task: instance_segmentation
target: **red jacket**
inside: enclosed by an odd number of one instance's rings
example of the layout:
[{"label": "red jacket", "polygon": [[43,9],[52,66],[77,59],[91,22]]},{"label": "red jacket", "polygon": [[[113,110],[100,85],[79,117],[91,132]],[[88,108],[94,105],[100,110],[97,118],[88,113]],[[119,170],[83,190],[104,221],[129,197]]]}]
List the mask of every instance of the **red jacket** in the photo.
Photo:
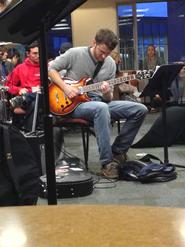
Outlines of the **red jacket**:
[{"label": "red jacket", "polygon": [[23,63],[18,65],[14,68],[12,72],[7,78],[6,86],[10,87],[9,88],[8,92],[11,94],[18,95],[21,88],[27,88],[31,93],[32,89],[31,88],[39,85],[40,86],[41,85],[40,78],[40,65],[38,64],[34,64],[28,59],[30,58],[26,58]]}]

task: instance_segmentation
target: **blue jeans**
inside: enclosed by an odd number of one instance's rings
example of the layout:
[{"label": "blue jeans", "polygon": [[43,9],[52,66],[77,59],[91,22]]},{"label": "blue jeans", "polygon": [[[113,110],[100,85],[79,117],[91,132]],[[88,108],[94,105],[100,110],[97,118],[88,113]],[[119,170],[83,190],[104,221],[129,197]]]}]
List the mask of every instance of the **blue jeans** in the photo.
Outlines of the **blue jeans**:
[{"label": "blue jeans", "polygon": [[[71,116],[75,118],[82,118],[87,120],[93,123],[97,141],[100,157],[100,161],[102,166],[103,166],[111,162],[113,158],[113,153],[119,154],[122,153],[126,153],[131,145],[143,121],[148,110],[143,104],[130,101],[112,101],[108,103],[103,102],[99,101],[89,101],[91,102],[86,102],[79,105],[73,112]],[[117,136],[112,145],[111,144],[111,119],[116,120],[124,119],[126,121],[121,129],[120,134]]]}]

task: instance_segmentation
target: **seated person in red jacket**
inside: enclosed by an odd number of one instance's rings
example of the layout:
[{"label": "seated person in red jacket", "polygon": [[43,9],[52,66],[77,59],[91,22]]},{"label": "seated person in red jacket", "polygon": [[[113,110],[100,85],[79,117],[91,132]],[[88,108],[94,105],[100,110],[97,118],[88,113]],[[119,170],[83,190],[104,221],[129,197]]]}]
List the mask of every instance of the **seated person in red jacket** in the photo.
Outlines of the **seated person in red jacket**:
[{"label": "seated person in red jacket", "polygon": [[35,91],[39,91],[41,83],[40,78],[39,52],[38,43],[34,42],[26,48],[26,54],[27,56],[23,63],[20,64],[15,67],[10,75],[8,76],[6,84],[9,88],[8,92],[13,96],[19,96],[14,98],[14,97],[10,100],[10,104],[11,104],[13,108],[21,107],[25,113],[24,117],[13,116],[13,124],[20,128],[24,127],[26,131],[31,131],[32,125],[35,96]]}]

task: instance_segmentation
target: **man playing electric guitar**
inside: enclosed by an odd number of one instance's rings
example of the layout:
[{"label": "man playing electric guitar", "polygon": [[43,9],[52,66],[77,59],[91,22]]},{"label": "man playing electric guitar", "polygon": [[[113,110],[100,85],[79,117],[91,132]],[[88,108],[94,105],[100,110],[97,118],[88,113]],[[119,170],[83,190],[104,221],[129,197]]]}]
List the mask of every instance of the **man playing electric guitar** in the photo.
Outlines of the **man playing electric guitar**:
[{"label": "man playing electric guitar", "polygon": [[[55,58],[49,65],[49,76],[52,82],[59,88],[68,99],[74,101],[79,95],[85,93],[78,88],[66,83],[60,76],[59,71],[65,69],[67,70],[67,77],[77,81],[85,77],[89,77],[93,78],[93,87],[97,83],[101,82],[97,90],[88,91],[87,95],[90,100],[77,105],[70,114],[71,117],[85,119],[93,123],[100,155],[101,169],[102,175],[109,178],[118,178],[118,165],[126,160],[126,154],[136,135],[144,119],[148,109],[142,104],[129,101],[112,101],[113,93],[113,89],[110,83],[106,82],[115,78],[116,70],[116,66],[114,61],[110,55],[111,51],[117,46],[118,40],[115,34],[110,29],[100,29],[96,34],[92,46],[88,47],[78,47],[69,49],[66,53]],[[112,145],[111,144],[111,119],[115,120],[124,119],[127,120]],[[59,99],[59,96],[56,92],[56,103]],[[96,66],[99,66],[99,71],[95,73]]]}]

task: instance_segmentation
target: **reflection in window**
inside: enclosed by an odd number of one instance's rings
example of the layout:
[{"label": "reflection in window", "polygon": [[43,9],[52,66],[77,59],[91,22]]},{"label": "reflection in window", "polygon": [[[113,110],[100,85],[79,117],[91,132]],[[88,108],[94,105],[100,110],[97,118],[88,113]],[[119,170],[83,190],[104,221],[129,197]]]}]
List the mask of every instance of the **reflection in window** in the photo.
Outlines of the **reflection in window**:
[{"label": "reflection in window", "polygon": [[120,52],[122,55],[123,60],[122,65],[122,69],[128,69],[133,67],[134,66],[133,47],[133,19],[132,6],[128,5],[118,5],[118,10],[117,8],[118,14],[118,23],[119,27],[120,45]]},{"label": "reflection in window", "polygon": [[59,55],[58,53],[61,45],[62,44],[67,42],[72,43],[72,38],[71,21],[71,17],[70,15],[63,19],[58,23],[49,31],[48,36],[48,54],[49,58],[53,58]]},{"label": "reflection in window", "polygon": [[[185,33],[183,28],[185,21],[185,0],[172,0],[174,1],[139,3],[135,5],[118,5],[117,11],[118,13],[118,19],[120,38],[120,43],[121,53],[123,53],[123,57],[126,57],[123,64],[123,69],[134,69],[133,54],[137,54],[139,61],[135,61],[136,66],[138,62],[142,67],[142,63],[146,49],[149,44],[154,44],[161,58],[167,63],[172,63],[178,61],[184,61],[185,55]],[[137,25],[134,30],[137,30],[137,34],[138,44],[134,45],[139,47],[134,52],[133,31],[133,18],[138,18],[137,19]],[[133,17],[132,6],[136,6],[137,17],[135,16]]]},{"label": "reflection in window", "polygon": [[148,45],[154,45],[158,54],[162,59],[162,60],[167,62],[168,60],[167,45],[168,47],[167,38],[168,33],[167,12],[167,2],[157,2],[153,3],[142,3],[136,4],[137,13],[140,13],[140,17],[137,21],[138,35],[138,49],[139,67],[142,68],[142,63],[144,59]]},{"label": "reflection in window", "polygon": [[154,3],[140,3],[136,4],[137,13],[137,17],[167,17],[167,2],[156,2]]},{"label": "reflection in window", "polygon": [[[153,44],[156,46],[158,51],[162,57],[168,59],[167,46],[167,36],[168,32],[167,19],[168,15],[167,2],[157,2],[153,3],[140,3],[136,4],[137,22],[138,44],[138,59],[139,59],[138,63],[141,68],[145,52],[148,45]],[[134,69],[134,56],[135,50],[134,52],[133,27],[133,16],[132,5],[118,5],[117,11],[118,15],[118,20],[120,39],[120,51],[122,54],[124,59],[123,64],[123,69]]]}]

